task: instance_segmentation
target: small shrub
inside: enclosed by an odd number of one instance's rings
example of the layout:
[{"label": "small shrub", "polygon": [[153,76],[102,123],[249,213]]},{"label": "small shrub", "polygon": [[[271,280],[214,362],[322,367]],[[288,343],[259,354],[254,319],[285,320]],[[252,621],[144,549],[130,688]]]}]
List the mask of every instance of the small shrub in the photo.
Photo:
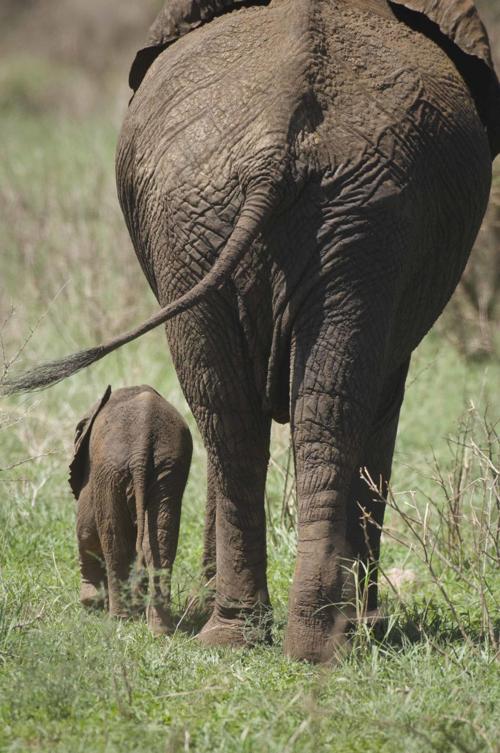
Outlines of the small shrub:
[{"label": "small shrub", "polygon": [[[405,568],[413,568],[411,582],[412,602],[406,601],[405,590],[394,579],[394,573],[381,567],[381,580],[388,586],[391,596],[388,603],[390,631],[395,629],[409,636],[432,640],[438,634],[440,641],[458,638],[471,647],[479,645],[494,657],[498,651],[500,632],[500,446],[497,426],[471,404],[460,424],[457,436],[449,440],[451,463],[445,470],[435,457],[433,477],[434,493],[414,491],[389,494],[387,523],[384,527],[385,547],[391,542],[396,544]],[[379,491],[372,479],[364,475],[376,499]],[[419,590],[417,602],[415,598],[415,590]],[[368,518],[367,526],[374,523]]]}]

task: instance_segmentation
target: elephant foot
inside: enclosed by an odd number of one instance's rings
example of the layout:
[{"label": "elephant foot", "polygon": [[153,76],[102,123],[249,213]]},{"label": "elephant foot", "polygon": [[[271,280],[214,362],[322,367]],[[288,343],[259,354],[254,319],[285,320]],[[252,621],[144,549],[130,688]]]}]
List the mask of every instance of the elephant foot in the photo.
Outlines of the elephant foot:
[{"label": "elephant foot", "polygon": [[194,587],[190,592],[186,602],[185,611],[186,617],[191,618],[192,616],[209,618],[213,611],[215,604],[215,598],[216,594],[215,587],[215,575],[207,582]]},{"label": "elephant foot", "polygon": [[334,615],[322,616],[301,614],[289,616],[285,638],[284,649],[285,655],[294,660],[305,661],[312,663],[329,663],[334,665],[339,663],[347,656],[351,649],[350,633],[352,632],[353,620],[349,615],[338,612]]},{"label": "elephant foot", "polygon": [[271,635],[272,613],[269,606],[260,605],[253,609],[239,610],[237,616],[229,617],[219,613],[217,607],[208,621],[197,636],[198,641],[205,646],[228,646],[236,648],[249,647],[264,643],[270,644],[272,640]]},{"label": "elephant foot", "polygon": [[284,650],[286,655],[291,659],[313,663],[322,663],[339,664],[345,659],[352,649],[352,640],[358,626],[364,625],[371,631],[375,639],[379,640],[383,637],[387,623],[386,619],[377,608],[370,610],[361,616],[357,616],[354,609],[337,610],[321,618],[316,615],[290,615],[286,632]]},{"label": "elephant foot", "polygon": [[148,627],[153,636],[169,635],[173,633],[175,629],[175,624],[171,614],[170,610],[163,607],[156,606],[149,604],[146,609],[146,615]]},{"label": "elephant foot", "polygon": [[113,619],[124,620],[131,620],[134,615],[130,603],[130,599],[128,598],[128,594],[124,594],[118,590],[111,589],[109,593],[109,614]]},{"label": "elephant foot", "polygon": [[368,610],[365,615],[361,618],[362,623],[367,626],[372,633],[373,637],[378,641],[382,641],[386,635],[389,625],[388,617],[378,608],[373,608],[375,609]]},{"label": "elephant foot", "polygon": [[105,596],[103,588],[98,588],[93,584],[89,582],[82,582],[80,589],[80,602],[85,608],[90,609],[99,610],[105,608]]}]

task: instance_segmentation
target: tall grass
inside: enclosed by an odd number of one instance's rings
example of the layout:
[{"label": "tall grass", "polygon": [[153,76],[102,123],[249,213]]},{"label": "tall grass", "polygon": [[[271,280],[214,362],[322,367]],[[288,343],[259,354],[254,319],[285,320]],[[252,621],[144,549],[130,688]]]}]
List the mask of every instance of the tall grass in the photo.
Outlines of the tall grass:
[{"label": "tall grass", "polygon": [[[429,490],[391,491],[388,502],[389,519],[384,527],[384,537],[398,546],[404,553],[404,570],[389,571],[382,567],[381,575],[396,600],[390,609],[389,632],[400,629],[399,618],[407,627],[409,614],[419,615],[413,625],[420,639],[447,641],[452,636],[460,636],[464,646],[486,652],[494,662],[500,654],[500,447],[497,427],[471,403],[459,423],[456,435],[448,438],[448,456],[434,457],[429,480],[432,485]],[[419,588],[419,606],[402,598],[400,584],[405,581],[413,583],[425,583],[425,589]],[[376,500],[378,496],[377,486],[365,471],[364,476]],[[428,621],[429,613],[434,620],[439,615],[439,629]],[[366,527],[376,524],[367,516]]]}]

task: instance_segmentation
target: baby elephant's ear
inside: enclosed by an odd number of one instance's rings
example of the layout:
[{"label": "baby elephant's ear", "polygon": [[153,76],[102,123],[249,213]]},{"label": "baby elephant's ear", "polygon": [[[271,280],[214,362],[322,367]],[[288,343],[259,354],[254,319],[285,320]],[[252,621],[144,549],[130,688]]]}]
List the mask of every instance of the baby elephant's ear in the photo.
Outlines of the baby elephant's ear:
[{"label": "baby elephant's ear", "polygon": [[108,386],[102,398],[94,405],[89,414],[84,417],[77,425],[75,433],[74,448],[74,453],[73,458],[69,466],[70,473],[69,478],[69,483],[76,500],[79,496],[84,482],[88,460],[88,453],[90,436],[93,424],[97,416],[103,407],[108,401],[111,395],[111,386]]}]

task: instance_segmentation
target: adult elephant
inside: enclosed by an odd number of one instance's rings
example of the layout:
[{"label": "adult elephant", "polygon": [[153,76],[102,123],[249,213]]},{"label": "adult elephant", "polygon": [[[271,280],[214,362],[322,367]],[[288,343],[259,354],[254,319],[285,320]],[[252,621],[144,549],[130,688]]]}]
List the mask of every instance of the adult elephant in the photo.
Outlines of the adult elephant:
[{"label": "adult elephant", "polygon": [[180,382],[201,430],[208,455],[207,559],[216,558],[215,610],[199,637],[206,644],[241,644],[248,640],[245,628],[268,610],[264,496],[271,419],[291,422],[298,500],[298,551],[284,648],[289,656],[316,661],[330,660],[344,640],[352,618],[356,565],[369,571],[367,610],[376,610],[376,568],[384,506],[359,478],[363,466],[384,490],[390,475],[399,412],[411,353],[439,315],[459,280],[486,207],[491,177],[491,161],[500,149],[500,93],[483,28],[471,0],[277,0],[239,3],[228,0],[170,0],[155,22],[148,47],[138,54],[130,75],[134,93],[121,133],[117,155],[117,180],[120,200],[136,253],[162,309],[141,327],[102,346],[45,366],[7,385],[11,390],[43,386],[61,379],[162,322],[167,322],[167,335]]}]

